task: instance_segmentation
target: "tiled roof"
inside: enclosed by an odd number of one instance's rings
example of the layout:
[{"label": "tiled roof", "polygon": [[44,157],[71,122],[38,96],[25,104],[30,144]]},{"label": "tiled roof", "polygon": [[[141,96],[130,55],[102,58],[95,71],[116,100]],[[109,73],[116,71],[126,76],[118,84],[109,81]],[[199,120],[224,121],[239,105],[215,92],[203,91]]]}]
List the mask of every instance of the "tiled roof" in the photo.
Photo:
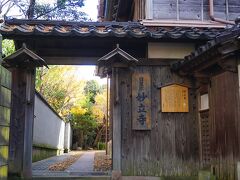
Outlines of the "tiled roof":
[{"label": "tiled roof", "polygon": [[218,52],[217,48],[221,46],[223,46],[223,44],[230,42],[234,42],[240,35],[240,26],[239,24],[229,29],[225,29],[221,34],[217,36],[212,40],[209,41],[204,45],[200,47],[189,55],[184,58],[184,60],[178,62],[172,65],[173,70],[188,69],[188,71],[191,71],[191,68],[196,66],[206,61],[207,61],[214,56],[216,56],[216,53],[220,53],[222,52]]},{"label": "tiled roof", "polygon": [[27,36],[31,35],[36,36],[77,36],[84,37],[88,36],[105,37],[116,37],[121,38],[125,37],[140,38],[165,39],[193,39],[210,40],[214,38],[221,33],[224,29],[214,28],[202,28],[168,27],[147,27],[137,22],[74,22],[58,21],[36,20],[22,20],[13,19],[7,20],[0,26],[0,33],[4,36],[13,36],[18,35],[23,36]]}]

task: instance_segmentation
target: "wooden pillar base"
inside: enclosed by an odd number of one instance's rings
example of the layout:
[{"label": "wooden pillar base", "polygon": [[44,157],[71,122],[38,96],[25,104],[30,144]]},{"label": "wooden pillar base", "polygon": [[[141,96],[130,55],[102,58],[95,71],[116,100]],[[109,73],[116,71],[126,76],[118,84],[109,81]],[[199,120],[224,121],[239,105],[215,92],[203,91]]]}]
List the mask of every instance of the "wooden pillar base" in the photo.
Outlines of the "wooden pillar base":
[{"label": "wooden pillar base", "polygon": [[112,171],[112,175],[111,179],[114,180],[122,180],[122,175],[121,171],[114,170]]}]

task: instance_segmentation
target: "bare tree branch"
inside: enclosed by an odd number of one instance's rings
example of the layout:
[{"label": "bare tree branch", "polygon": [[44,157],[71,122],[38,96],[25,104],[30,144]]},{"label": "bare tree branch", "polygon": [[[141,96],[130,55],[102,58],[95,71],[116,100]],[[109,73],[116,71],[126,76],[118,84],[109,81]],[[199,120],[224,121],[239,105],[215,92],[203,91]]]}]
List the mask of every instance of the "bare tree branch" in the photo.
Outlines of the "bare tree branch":
[{"label": "bare tree branch", "polygon": [[10,0],[7,0],[5,3],[4,0],[1,4],[2,8],[3,7],[8,3],[11,1]]},{"label": "bare tree branch", "polygon": [[14,5],[13,3],[9,3],[9,5],[5,13],[4,12],[4,16],[6,16],[10,10]]},{"label": "bare tree branch", "polygon": [[17,3],[19,2],[14,1],[14,5],[16,5],[21,11],[26,18],[26,13],[24,9]]},{"label": "bare tree branch", "polygon": [[53,11],[57,10],[58,8],[60,10],[64,8],[60,8],[60,5],[55,6],[53,9],[52,9],[39,15],[33,19],[37,19],[52,12]]}]

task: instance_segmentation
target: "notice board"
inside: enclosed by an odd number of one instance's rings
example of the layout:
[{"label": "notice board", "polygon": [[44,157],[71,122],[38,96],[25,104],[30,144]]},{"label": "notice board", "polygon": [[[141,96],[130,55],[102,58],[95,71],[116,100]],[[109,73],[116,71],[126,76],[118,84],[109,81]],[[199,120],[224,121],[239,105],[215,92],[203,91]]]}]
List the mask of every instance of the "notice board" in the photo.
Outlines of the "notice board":
[{"label": "notice board", "polygon": [[188,88],[184,86],[176,84],[171,85],[167,86],[161,88],[161,104],[162,112],[189,112],[188,93]]}]

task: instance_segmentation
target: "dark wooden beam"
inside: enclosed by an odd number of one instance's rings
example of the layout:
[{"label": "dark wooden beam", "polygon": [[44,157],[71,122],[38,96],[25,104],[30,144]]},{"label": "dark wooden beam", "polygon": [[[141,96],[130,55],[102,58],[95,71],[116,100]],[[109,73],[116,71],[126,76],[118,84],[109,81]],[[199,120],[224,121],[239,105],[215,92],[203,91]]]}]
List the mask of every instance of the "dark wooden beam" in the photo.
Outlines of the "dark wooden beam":
[{"label": "dark wooden beam", "polygon": [[[85,56],[79,56],[75,57],[67,56],[41,56],[46,62],[49,65],[97,65],[97,61],[100,57],[93,56],[89,57]],[[169,66],[173,63],[180,60],[172,59],[174,60],[156,59],[138,58],[136,58],[140,61],[135,65],[138,66]]]},{"label": "dark wooden beam", "polygon": [[97,63],[97,61],[98,57],[69,57],[71,56],[66,57],[52,56],[54,57],[48,56],[43,56],[43,58],[49,66],[50,65],[96,65]]}]

